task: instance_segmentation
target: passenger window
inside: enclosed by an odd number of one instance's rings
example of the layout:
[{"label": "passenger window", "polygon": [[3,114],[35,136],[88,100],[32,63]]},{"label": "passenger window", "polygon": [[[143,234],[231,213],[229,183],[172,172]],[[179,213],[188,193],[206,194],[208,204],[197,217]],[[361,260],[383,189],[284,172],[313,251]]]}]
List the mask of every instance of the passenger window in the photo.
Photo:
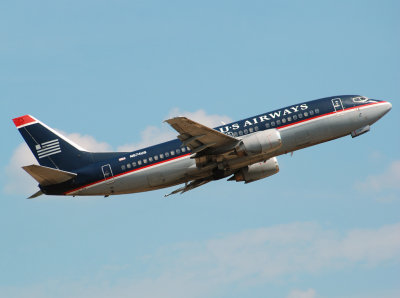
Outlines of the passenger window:
[{"label": "passenger window", "polygon": [[303,116],[302,114],[298,114],[298,118],[300,119],[304,117]]},{"label": "passenger window", "polygon": [[159,155],[161,160],[162,159],[164,158],[164,154],[161,154]]},{"label": "passenger window", "polygon": [[186,147],[189,152],[190,150],[190,148],[188,146]]},{"label": "passenger window", "polygon": [[181,150],[183,153],[187,150],[186,149],[185,147],[182,147]]},{"label": "passenger window", "polygon": [[256,125],[254,129],[256,130],[254,131],[256,131],[260,130],[259,129],[258,125],[257,127]]},{"label": "passenger window", "polygon": [[270,128],[270,124],[268,123],[266,123],[265,126],[266,128]]},{"label": "passenger window", "polygon": [[235,131],[233,134],[234,137],[237,137],[238,135],[237,131],[236,133]]},{"label": "passenger window", "polygon": [[249,128],[249,132],[251,133],[254,132],[253,128]]},{"label": "passenger window", "polygon": [[243,133],[240,129],[239,134],[241,137],[243,134]]},{"label": "passenger window", "polygon": [[281,125],[281,121],[279,120],[276,121],[277,125]]},{"label": "passenger window", "polygon": [[165,152],[165,156],[166,158],[169,157],[169,153],[167,152]]},{"label": "passenger window", "polygon": [[310,116],[314,115],[314,111],[312,110],[309,111]]},{"label": "passenger window", "polygon": [[181,151],[178,147],[178,149],[176,149],[176,153],[179,154],[181,153]]},{"label": "passenger window", "polygon": [[271,123],[272,128],[273,127],[275,126],[275,122],[273,120]]},{"label": "passenger window", "polygon": [[129,164],[126,165],[129,170],[131,168],[131,164],[127,163]]},{"label": "passenger window", "polygon": [[146,164],[147,164],[147,159],[143,159],[143,163]]},{"label": "passenger window", "polygon": [[140,160],[138,160],[138,164],[139,166],[142,165],[142,161]]},{"label": "passenger window", "polygon": [[244,134],[248,134],[248,130],[246,129],[244,129]]},{"label": "passenger window", "polygon": [[155,162],[156,161],[158,160],[158,156],[156,154],[154,157]]},{"label": "passenger window", "polygon": [[174,151],[170,151],[171,156],[174,156],[175,154],[175,152]]},{"label": "passenger window", "polygon": [[126,169],[125,165],[121,165],[121,169],[124,170]]},{"label": "passenger window", "polygon": [[320,113],[318,112],[320,112],[318,108],[316,110],[315,108],[315,113],[318,114]]},{"label": "passenger window", "polygon": [[153,158],[151,157],[149,157],[149,162],[153,162]]},{"label": "passenger window", "polygon": [[282,118],[282,123],[286,123],[286,119],[284,118]]},{"label": "passenger window", "polygon": [[292,121],[292,119],[290,115],[287,119],[288,122]]},{"label": "passenger window", "polygon": [[137,163],[136,165],[136,162],[132,162],[132,166],[135,167],[136,167]]},{"label": "passenger window", "polygon": [[293,118],[293,120],[297,120],[297,115],[294,115]]},{"label": "passenger window", "polygon": [[304,112],[304,117],[307,117],[308,116],[308,112]]}]

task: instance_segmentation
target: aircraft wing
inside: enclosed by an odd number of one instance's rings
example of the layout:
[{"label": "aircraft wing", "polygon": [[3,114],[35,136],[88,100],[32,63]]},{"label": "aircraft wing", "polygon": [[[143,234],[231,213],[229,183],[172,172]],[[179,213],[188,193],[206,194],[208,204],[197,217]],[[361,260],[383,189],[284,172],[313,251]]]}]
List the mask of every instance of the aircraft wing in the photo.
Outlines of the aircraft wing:
[{"label": "aircraft wing", "polygon": [[183,145],[191,147],[192,153],[199,153],[199,152],[211,154],[216,154],[226,152],[233,149],[239,140],[233,137],[231,137],[220,132],[189,119],[185,117],[176,117],[164,121],[168,123],[179,133],[178,138],[182,141]]}]

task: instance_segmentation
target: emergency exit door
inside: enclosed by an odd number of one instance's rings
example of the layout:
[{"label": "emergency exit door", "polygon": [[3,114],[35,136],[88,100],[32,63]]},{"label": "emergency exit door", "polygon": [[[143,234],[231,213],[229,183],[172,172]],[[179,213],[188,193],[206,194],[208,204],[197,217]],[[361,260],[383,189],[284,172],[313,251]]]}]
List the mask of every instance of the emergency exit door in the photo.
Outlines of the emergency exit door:
[{"label": "emergency exit door", "polygon": [[332,100],[332,104],[335,110],[335,112],[339,112],[344,110],[342,102],[340,98],[335,98],[333,99]]}]

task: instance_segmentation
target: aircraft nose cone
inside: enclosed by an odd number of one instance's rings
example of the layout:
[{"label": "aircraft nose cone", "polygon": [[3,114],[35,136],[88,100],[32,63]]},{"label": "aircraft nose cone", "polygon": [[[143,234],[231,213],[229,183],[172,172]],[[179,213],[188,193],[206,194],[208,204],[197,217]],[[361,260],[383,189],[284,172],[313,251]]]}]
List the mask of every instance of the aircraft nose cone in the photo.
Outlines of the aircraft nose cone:
[{"label": "aircraft nose cone", "polygon": [[383,105],[383,115],[384,115],[389,112],[392,108],[392,104],[389,102],[384,102]]},{"label": "aircraft nose cone", "polygon": [[386,102],[387,106],[387,112],[389,112],[392,108],[392,104],[390,102]]}]

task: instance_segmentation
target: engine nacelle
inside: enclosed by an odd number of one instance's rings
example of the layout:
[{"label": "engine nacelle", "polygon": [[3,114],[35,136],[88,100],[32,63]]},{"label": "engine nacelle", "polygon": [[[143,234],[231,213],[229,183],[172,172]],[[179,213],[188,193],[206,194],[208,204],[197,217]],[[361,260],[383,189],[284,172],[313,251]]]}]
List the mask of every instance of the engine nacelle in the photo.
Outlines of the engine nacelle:
[{"label": "engine nacelle", "polygon": [[257,132],[243,138],[239,144],[235,149],[237,154],[240,156],[247,155],[254,155],[264,153],[268,153],[273,151],[281,147],[282,145],[281,137],[279,131],[276,129],[267,129],[269,130],[261,131]]},{"label": "engine nacelle", "polygon": [[248,166],[241,169],[231,178],[228,180],[234,180],[238,182],[243,181],[246,183],[249,183],[257,180],[262,179],[275,174],[279,172],[279,167],[277,159],[274,157],[262,162],[253,164]]}]

